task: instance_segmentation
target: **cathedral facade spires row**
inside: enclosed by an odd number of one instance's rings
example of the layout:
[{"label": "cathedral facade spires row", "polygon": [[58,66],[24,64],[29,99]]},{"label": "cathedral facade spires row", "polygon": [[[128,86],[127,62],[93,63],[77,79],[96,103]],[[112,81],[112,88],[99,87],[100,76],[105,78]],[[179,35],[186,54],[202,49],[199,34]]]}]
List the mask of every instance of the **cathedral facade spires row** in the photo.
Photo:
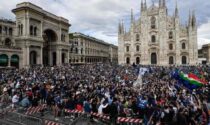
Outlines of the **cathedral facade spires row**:
[{"label": "cathedral facade spires row", "polygon": [[[141,11],[147,10],[147,1],[145,0],[141,0]],[[159,0],[159,7],[166,7],[166,3],[165,0]],[[154,2],[153,3],[154,5]]]},{"label": "cathedral facade spires row", "polygon": [[[190,12],[192,11],[189,12],[188,27],[194,27],[196,26],[196,22],[195,11]],[[124,22],[122,21],[120,21],[119,24],[119,28],[118,32],[121,34],[124,34],[126,31],[124,26]],[[134,27],[135,20],[133,12],[133,9],[131,9],[130,21],[130,25],[131,25],[130,29],[132,29],[133,25]],[[177,0],[176,0],[176,4],[174,12],[174,15],[175,19],[179,19],[179,11],[178,7]],[[141,10],[143,11],[147,9],[147,1],[145,0],[141,0]],[[166,0],[159,0],[159,5],[160,7],[164,7],[166,6],[165,1]]]},{"label": "cathedral facade spires row", "polygon": [[119,20],[118,33],[119,34],[125,34],[126,30],[124,26],[124,21],[122,19],[120,22]]},{"label": "cathedral facade spires row", "polygon": [[196,27],[196,23],[195,10],[191,11],[193,12],[189,11],[188,27],[191,28],[191,27],[194,28]]}]

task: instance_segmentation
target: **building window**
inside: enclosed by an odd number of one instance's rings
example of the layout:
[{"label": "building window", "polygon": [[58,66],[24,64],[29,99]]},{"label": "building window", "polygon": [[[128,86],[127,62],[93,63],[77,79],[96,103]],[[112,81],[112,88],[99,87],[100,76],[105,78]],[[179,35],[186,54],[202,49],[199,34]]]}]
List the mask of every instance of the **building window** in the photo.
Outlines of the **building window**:
[{"label": "building window", "polygon": [[33,26],[31,24],[30,29],[30,34],[32,37],[33,33]]},{"label": "building window", "polygon": [[11,28],[9,28],[9,35],[11,35],[11,37],[13,33],[13,29]]},{"label": "building window", "polygon": [[129,52],[129,46],[126,46],[126,52]]},{"label": "building window", "polygon": [[6,46],[10,47],[12,44],[11,40],[8,38],[6,38],[5,41],[5,46]]},{"label": "building window", "polygon": [[18,25],[18,35],[22,34],[20,33],[21,27],[22,26]]},{"label": "building window", "polygon": [[37,36],[37,27],[34,27],[34,36]]},{"label": "building window", "polygon": [[6,27],[4,27],[5,34],[7,35],[8,34],[8,30],[7,32],[8,28]]},{"label": "building window", "polygon": [[169,50],[173,50],[173,44],[169,44]]},{"label": "building window", "polygon": [[173,32],[171,30],[169,33],[169,39],[173,39]]},{"label": "building window", "polygon": [[155,35],[152,35],[151,37],[151,41],[154,42],[156,42],[156,38]]},{"label": "building window", "polygon": [[156,27],[156,19],[157,18],[153,17],[151,19],[151,29],[155,29]]},{"label": "building window", "polygon": [[2,34],[2,26],[0,26],[0,34]]},{"label": "building window", "polygon": [[182,43],[182,49],[186,49],[186,44],[184,43]]},{"label": "building window", "polygon": [[140,39],[140,38],[139,34],[136,34],[136,41],[139,41]]},{"label": "building window", "polygon": [[65,42],[65,34],[61,34],[61,41]]},{"label": "building window", "polygon": [[83,54],[83,48],[81,48],[81,54]]},{"label": "building window", "polygon": [[23,24],[21,24],[20,27],[20,34],[23,35]]},{"label": "building window", "polygon": [[136,51],[139,52],[139,45],[136,46]]},{"label": "building window", "polygon": [[73,53],[73,48],[71,48],[70,51],[70,53]]},{"label": "building window", "polygon": [[78,48],[76,48],[75,51],[76,54],[78,54]]}]

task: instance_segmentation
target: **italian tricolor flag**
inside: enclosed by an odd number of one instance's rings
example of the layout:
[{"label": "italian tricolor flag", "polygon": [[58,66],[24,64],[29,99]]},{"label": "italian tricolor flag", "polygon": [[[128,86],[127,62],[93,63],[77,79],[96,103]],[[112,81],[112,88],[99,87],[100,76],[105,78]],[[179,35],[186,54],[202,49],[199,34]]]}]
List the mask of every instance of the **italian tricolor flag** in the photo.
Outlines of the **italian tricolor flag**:
[{"label": "italian tricolor flag", "polygon": [[189,82],[189,84],[195,85],[200,87],[208,83],[204,80],[199,78],[194,74],[190,73],[189,74],[185,74],[182,72],[178,74],[180,75],[179,76],[184,80],[188,82]]}]

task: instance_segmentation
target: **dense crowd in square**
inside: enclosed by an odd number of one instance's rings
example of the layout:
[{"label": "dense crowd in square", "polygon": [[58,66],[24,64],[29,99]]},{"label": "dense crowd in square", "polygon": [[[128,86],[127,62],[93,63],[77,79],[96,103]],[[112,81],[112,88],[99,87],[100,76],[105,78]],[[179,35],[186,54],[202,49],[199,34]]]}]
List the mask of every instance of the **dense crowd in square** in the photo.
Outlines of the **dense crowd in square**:
[{"label": "dense crowd in square", "polygon": [[[208,111],[210,99],[209,95],[210,67],[206,66],[172,66],[168,67],[154,66],[141,66],[137,65],[129,66],[125,66],[106,64],[87,64],[85,65],[76,65],[78,66],[69,65],[49,67],[35,67],[27,69],[4,69],[0,70],[1,95],[0,106],[5,106],[12,105],[12,108],[17,108],[22,107],[26,108],[32,106],[37,106],[41,104],[46,104],[48,110],[52,110],[54,114],[55,120],[66,115],[65,113],[59,116],[59,112],[65,109],[83,111],[87,113],[95,112],[104,115],[110,116],[110,120],[113,124],[117,124],[115,119],[120,116],[125,117],[142,118],[145,125],[155,125],[159,124],[164,125],[207,125],[209,122],[209,115]],[[208,83],[196,89],[191,90],[185,87],[175,79],[171,77],[171,72],[178,69],[183,72],[188,73],[192,72],[203,77]],[[133,86],[139,75],[140,66],[149,69],[142,77],[142,84],[140,88],[137,88]]]}]

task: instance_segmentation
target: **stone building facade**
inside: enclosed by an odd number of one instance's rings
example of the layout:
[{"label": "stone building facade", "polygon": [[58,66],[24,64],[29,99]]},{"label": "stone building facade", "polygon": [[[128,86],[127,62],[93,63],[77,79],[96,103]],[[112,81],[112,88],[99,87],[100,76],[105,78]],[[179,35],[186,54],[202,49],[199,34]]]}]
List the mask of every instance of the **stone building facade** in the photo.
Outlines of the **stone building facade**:
[{"label": "stone building facade", "polygon": [[118,47],[112,44],[107,43],[103,41],[90,36],[85,35],[81,33],[74,33],[70,34],[70,57],[69,62],[73,64],[80,64],[89,63],[106,62],[110,62],[117,63],[117,59]]},{"label": "stone building facade", "polygon": [[201,59],[200,63],[205,64],[210,64],[210,44],[207,44],[203,45],[201,49],[198,50],[199,56],[198,57],[200,61]]},{"label": "stone building facade", "polygon": [[142,0],[141,5],[141,17],[135,21],[132,10],[131,11],[131,20],[130,27],[128,31],[126,31],[124,23],[120,21],[118,29],[118,60],[119,64],[131,64],[133,63],[147,65],[179,65],[185,64],[194,65],[197,63],[198,56],[197,41],[197,29],[195,13],[194,12],[190,12],[188,21],[187,25],[182,25],[179,16],[179,10],[176,4],[175,10],[173,16],[168,16],[167,9],[165,0],[159,0],[159,4],[157,7],[154,3],[149,7],[147,7],[147,3]]},{"label": "stone building facade", "polygon": [[17,4],[15,9],[11,10],[16,16],[16,23],[8,20],[0,20],[0,38],[1,42],[0,51],[0,66],[13,66],[21,68],[24,67],[28,67],[32,65],[43,65],[45,66],[60,65],[64,63],[68,63],[69,57],[69,47],[70,49],[68,33],[70,25],[68,20],[64,18],[60,17],[48,12],[37,6],[31,3],[27,2],[22,2],[24,3]]},{"label": "stone building facade", "polygon": [[16,46],[15,37],[16,27],[16,23],[13,21],[5,19],[0,19],[0,66],[10,66],[19,67],[19,66],[22,62],[23,59],[22,52],[21,48]]}]

